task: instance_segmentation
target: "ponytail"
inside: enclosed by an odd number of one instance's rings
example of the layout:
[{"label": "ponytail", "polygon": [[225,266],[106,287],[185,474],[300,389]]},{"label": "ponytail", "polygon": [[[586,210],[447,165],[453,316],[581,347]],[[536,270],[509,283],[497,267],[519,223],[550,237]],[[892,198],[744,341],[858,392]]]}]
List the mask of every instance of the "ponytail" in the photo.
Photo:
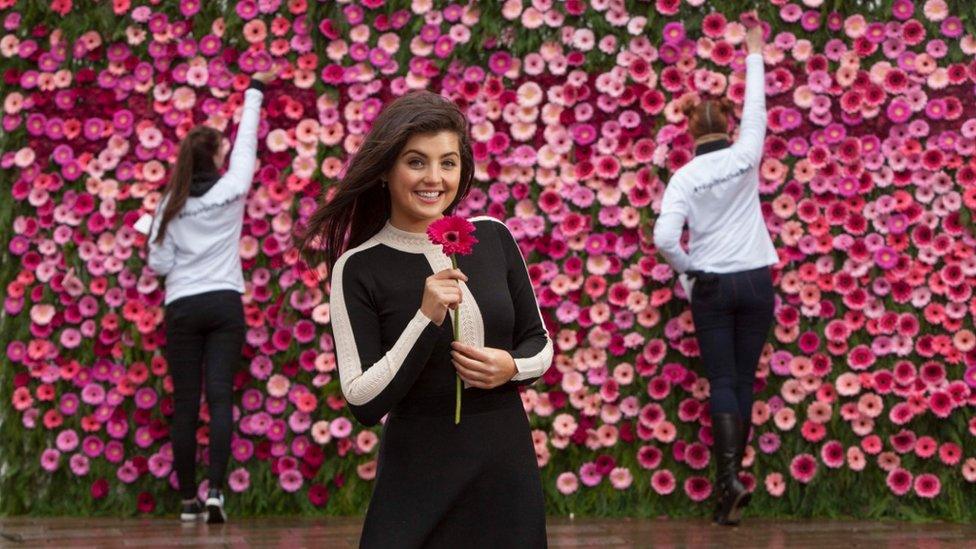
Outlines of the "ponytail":
[{"label": "ponytail", "polygon": [[219,149],[221,142],[221,134],[212,128],[203,126],[198,126],[189,131],[181,143],[178,151],[176,163],[170,178],[163,192],[166,201],[155,241],[156,244],[161,244],[165,238],[166,230],[170,221],[181,212],[189,196],[192,178],[195,173],[216,172],[213,159]]}]

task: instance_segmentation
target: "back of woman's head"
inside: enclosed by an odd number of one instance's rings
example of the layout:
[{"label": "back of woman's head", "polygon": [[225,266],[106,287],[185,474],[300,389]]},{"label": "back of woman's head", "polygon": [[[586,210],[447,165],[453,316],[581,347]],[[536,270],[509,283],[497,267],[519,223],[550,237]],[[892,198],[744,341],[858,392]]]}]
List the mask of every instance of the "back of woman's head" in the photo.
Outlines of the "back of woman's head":
[{"label": "back of woman's head", "polygon": [[439,95],[425,91],[416,91],[400,97],[385,107],[376,119],[360,147],[349,162],[333,197],[326,202],[324,196],[317,209],[310,218],[300,238],[300,247],[309,265],[314,265],[323,259],[330,270],[343,252],[364,242],[381,230],[391,213],[391,193],[381,184],[409,139],[416,135],[430,135],[448,131],[457,135],[460,159],[460,180],[456,196],[446,211],[450,213],[467,194],[474,176],[474,163],[466,117],[452,101]]},{"label": "back of woman's head", "polygon": [[731,122],[734,118],[734,105],[728,98],[720,99],[707,99],[697,103],[690,103],[685,106],[683,111],[688,121],[688,131],[696,140],[704,136],[712,134],[728,134]]},{"label": "back of woman's head", "polygon": [[194,174],[211,173],[217,173],[217,167],[214,160],[221,146],[222,134],[213,128],[202,126],[197,126],[190,130],[180,144],[176,162],[169,180],[164,190],[164,194],[167,200],[160,222],[156,242],[161,243],[165,236],[166,229],[171,220],[178,215],[183,208],[190,193],[190,187]]}]

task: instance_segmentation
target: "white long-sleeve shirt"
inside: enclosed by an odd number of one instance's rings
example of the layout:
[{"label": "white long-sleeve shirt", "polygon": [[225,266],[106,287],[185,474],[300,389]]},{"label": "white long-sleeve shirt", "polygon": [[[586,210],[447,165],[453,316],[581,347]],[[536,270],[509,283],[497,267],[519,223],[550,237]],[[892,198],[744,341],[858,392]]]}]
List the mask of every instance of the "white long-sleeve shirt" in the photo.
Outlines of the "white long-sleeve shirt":
[{"label": "white long-sleeve shirt", "polygon": [[148,265],[157,273],[166,276],[166,305],[182,297],[218,290],[230,290],[245,291],[240,256],[240,239],[247,194],[252,181],[256,162],[258,124],[263,92],[253,87],[246,90],[242,115],[226,173],[202,196],[188,198],[183,210],[168,223],[162,244],[155,243],[161,217],[166,205],[166,197],[159,202],[149,237]]},{"label": "white long-sleeve shirt", "polygon": [[[679,273],[694,270],[716,273],[740,272],[778,263],[778,255],[766,227],[761,210],[758,191],[759,173],[766,129],[765,80],[762,54],[750,54],[746,60],[746,92],[739,136],[736,142],[729,147],[697,156],[673,174],[665,191],[660,214],[655,224],[654,235],[655,245],[671,266]],[[689,254],[679,244],[685,221],[690,231]]]}]

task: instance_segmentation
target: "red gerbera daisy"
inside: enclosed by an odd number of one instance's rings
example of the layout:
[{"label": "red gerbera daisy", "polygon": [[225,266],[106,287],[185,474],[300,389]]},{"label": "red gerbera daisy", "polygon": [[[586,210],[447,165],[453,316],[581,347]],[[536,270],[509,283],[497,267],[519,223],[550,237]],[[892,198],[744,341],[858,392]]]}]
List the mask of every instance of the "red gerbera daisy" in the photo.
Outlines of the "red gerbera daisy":
[{"label": "red gerbera daisy", "polygon": [[467,255],[471,253],[474,245],[479,241],[473,235],[475,228],[468,220],[455,216],[446,216],[428,225],[427,235],[433,243],[442,246],[445,255]]}]

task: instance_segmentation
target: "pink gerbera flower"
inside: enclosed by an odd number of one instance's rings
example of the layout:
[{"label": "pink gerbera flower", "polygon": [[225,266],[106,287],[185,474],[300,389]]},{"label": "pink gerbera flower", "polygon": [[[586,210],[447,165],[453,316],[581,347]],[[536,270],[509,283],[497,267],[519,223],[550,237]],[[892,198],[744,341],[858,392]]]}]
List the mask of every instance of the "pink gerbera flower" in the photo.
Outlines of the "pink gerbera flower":
[{"label": "pink gerbera flower", "polygon": [[886,111],[888,118],[893,122],[897,124],[905,123],[912,116],[912,110],[910,104],[906,101],[902,99],[894,99],[889,105]]},{"label": "pink gerbera flower", "polygon": [[887,479],[887,484],[894,494],[901,496],[906,494],[911,487],[913,478],[910,472],[904,469],[896,468],[889,473]]},{"label": "pink gerbera flower", "polygon": [[590,487],[595,486],[601,482],[602,478],[595,463],[591,462],[586,462],[580,469],[580,479],[583,483],[585,485]]},{"label": "pink gerbera flower", "polygon": [[797,480],[802,483],[808,483],[815,477],[817,470],[817,463],[815,458],[811,454],[803,453],[793,458],[790,467],[791,475]]},{"label": "pink gerbera flower", "polygon": [[839,441],[833,440],[825,443],[821,450],[821,457],[825,465],[831,468],[837,468],[843,465],[845,461],[845,453],[843,445]]},{"label": "pink gerbera flower", "polygon": [[288,492],[294,492],[301,488],[303,481],[302,474],[296,469],[290,469],[283,472],[279,478],[279,484],[282,489]]},{"label": "pink gerbera flower", "polygon": [[941,460],[944,464],[952,466],[957,464],[961,460],[962,452],[960,446],[952,442],[946,442],[941,445],[939,449],[939,455]]},{"label": "pink gerbera flower", "polygon": [[785,482],[781,473],[775,472],[767,475],[765,482],[765,486],[770,495],[775,497],[779,497],[785,492]]},{"label": "pink gerbera flower", "polygon": [[471,253],[474,245],[479,241],[473,235],[475,228],[468,220],[455,216],[446,216],[428,225],[427,233],[432,242],[443,247],[444,255],[467,255]]},{"label": "pink gerbera flower", "polygon": [[930,410],[937,416],[944,419],[950,416],[953,406],[952,398],[945,391],[937,391],[930,396],[928,402]]},{"label": "pink gerbera flower", "polygon": [[917,495],[923,498],[931,499],[936,497],[940,493],[941,485],[939,478],[933,474],[928,473],[917,476],[914,483],[914,488]]},{"label": "pink gerbera flower", "polygon": [[690,467],[696,470],[704,469],[709,464],[709,453],[707,447],[698,442],[690,444],[686,449],[685,454],[685,460]]},{"label": "pink gerbera flower", "polygon": [[662,457],[662,452],[657,447],[651,446],[643,446],[637,453],[638,462],[644,469],[655,469],[661,463]]},{"label": "pink gerbera flower", "polygon": [[676,481],[674,475],[668,470],[659,470],[654,473],[651,478],[651,485],[655,492],[661,495],[666,495],[672,493],[676,486]]},{"label": "pink gerbera flower", "polygon": [[712,489],[711,483],[705,477],[699,476],[694,476],[687,478],[684,484],[684,490],[691,500],[697,502],[703,501],[708,498],[711,493]]},{"label": "pink gerbera flower", "polygon": [[918,439],[914,447],[915,453],[920,457],[926,459],[935,454],[937,447],[937,442],[932,437],[924,436]]},{"label": "pink gerbera flower", "polygon": [[312,484],[309,489],[308,494],[308,498],[310,502],[317,507],[322,507],[328,502],[329,496],[328,490],[323,484]]},{"label": "pink gerbera flower", "polygon": [[744,12],[740,15],[739,19],[740,21],[746,29],[749,29],[756,26],[760,24],[760,21],[755,11]]}]

